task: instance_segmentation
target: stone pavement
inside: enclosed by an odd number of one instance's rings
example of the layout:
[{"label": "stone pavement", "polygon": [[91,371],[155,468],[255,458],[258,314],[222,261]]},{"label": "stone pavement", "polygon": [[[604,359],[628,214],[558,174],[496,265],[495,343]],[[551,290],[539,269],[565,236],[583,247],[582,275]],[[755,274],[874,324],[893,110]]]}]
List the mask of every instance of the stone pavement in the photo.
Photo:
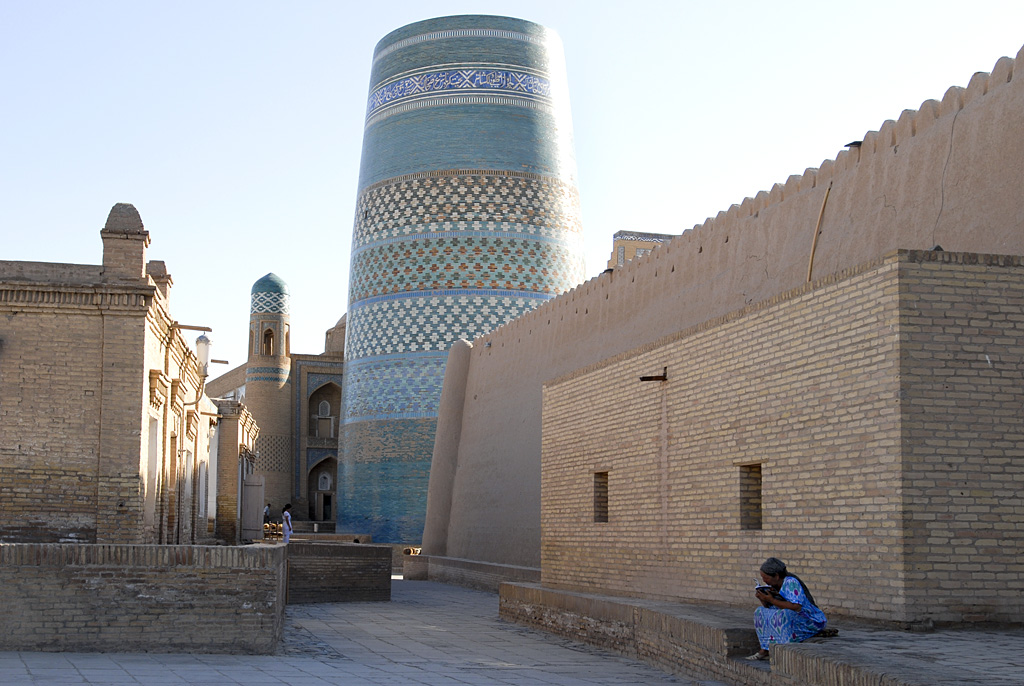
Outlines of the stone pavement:
[{"label": "stone pavement", "polygon": [[[431,686],[479,684],[597,686],[604,684],[680,684],[684,686],[726,686],[719,682],[669,675],[642,664],[601,650],[499,620],[497,595],[431,582],[395,580],[391,602],[294,605],[287,609],[286,637],[276,656],[164,654],[100,654],[0,652],[0,685],[47,684],[58,686],[77,684],[172,686],[260,686],[278,684],[299,686],[424,684]],[[836,659],[865,666],[866,671],[910,678],[924,686],[963,684],[994,686],[1024,685],[1024,631],[940,631],[925,633],[889,631],[839,620],[841,636],[806,649],[831,652]]]},{"label": "stone pavement", "polygon": [[719,682],[683,679],[597,649],[499,620],[497,595],[431,582],[394,580],[391,602],[294,605],[287,608],[286,637],[276,656],[172,654],[96,654],[0,652],[0,686],[29,684],[68,685],[73,684],[171,686],[260,686],[278,684],[298,686],[423,684],[433,686],[478,684],[599,686],[605,684],[669,684],[722,686]]},{"label": "stone pavement", "polygon": [[925,686],[1024,686],[1024,630],[944,629],[926,632],[889,630],[840,618],[829,623],[840,630],[839,638],[818,640],[813,644],[801,644],[801,648],[832,661],[857,667],[862,675],[885,675],[888,683],[877,679],[877,683],[919,684]]}]

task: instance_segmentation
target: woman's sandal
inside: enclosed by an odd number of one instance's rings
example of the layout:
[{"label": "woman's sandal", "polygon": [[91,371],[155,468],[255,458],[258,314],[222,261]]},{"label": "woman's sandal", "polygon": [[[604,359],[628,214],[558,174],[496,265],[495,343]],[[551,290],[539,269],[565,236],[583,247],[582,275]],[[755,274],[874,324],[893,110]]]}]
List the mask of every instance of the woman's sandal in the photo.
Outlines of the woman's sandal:
[{"label": "woman's sandal", "polygon": [[769,660],[771,654],[767,651],[759,651],[745,658],[746,660],[755,661],[764,661]]}]

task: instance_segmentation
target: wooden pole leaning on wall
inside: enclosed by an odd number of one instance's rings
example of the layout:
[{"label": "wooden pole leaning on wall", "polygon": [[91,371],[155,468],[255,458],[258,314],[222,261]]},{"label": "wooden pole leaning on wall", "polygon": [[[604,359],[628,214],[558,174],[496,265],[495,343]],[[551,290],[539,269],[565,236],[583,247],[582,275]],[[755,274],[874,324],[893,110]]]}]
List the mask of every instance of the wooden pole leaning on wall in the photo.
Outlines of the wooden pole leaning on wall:
[{"label": "wooden pole leaning on wall", "polygon": [[811,281],[815,253],[824,213],[827,202],[832,186],[833,181],[830,181],[825,193],[819,214],[814,232],[810,254],[807,276],[807,282]]}]

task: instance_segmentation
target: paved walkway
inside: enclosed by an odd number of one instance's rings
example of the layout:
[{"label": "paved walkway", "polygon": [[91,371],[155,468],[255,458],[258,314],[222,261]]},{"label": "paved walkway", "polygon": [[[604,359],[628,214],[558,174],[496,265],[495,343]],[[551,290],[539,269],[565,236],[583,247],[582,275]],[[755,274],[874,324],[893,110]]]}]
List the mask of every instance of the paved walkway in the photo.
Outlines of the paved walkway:
[{"label": "paved walkway", "polygon": [[[280,684],[299,686],[420,684],[432,686],[487,684],[592,686],[630,684],[679,684],[683,686],[726,686],[719,682],[671,676],[635,661],[497,619],[498,596],[437,583],[395,580],[391,602],[297,605],[287,608],[286,637],[276,656],[0,652],[0,685],[44,684],[62,686],[70,684],[172,686],[266,686]],[[834,658],[895,676],[913,674],[913,681],[928,685],[969,684],[977,686],[1024,685],[1024,631],[941,631],[922,633],[887,631],[837,621],[841,636],[813,648],[835,653]]]},{"label": "paved walkway", "polygon": [[437,583],[394,580],[391,602],[294,605],[287,608],[286,637],[276,656],[259,656],[0,652],[0,685],[13,686],[24,684],[69,685],[73,684],[171,686],[266,686],[280,684],[297,686],[422,684],[433,686],[482,684],[590,686],[632,684],[722,685],[712,681],[692,681],[667,675],[644,664],[499,620],[497,595]]},{"label": "paved walkway", "polygon": [[831,623],[840,629],[840,638],[823,640],[814,650],[839,662],[861,667],[865,671],[924,686],[1024,686],[1024,630],[945,629],[921,633],[883,629],[841,618]]}]

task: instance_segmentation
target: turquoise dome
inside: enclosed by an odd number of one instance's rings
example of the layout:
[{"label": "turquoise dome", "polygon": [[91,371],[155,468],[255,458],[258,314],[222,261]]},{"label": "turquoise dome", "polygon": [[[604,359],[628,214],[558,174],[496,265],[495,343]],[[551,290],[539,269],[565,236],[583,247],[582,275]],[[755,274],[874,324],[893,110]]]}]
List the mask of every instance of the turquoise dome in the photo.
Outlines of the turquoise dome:
[{"label": "turquoise dome", "polygon": [[286,282],[273,273],[269,273],[256,281],[253,286],[250,294],[265,293],[271,293],[283,295],[290,295]]},{"label": "turquoise dome", "polygon": [[250,314],[264,313],[285,315],[289,314],[290,304],[290,294],[286,283],[279,277],[271,272],[254,283],[251,292]]}]

